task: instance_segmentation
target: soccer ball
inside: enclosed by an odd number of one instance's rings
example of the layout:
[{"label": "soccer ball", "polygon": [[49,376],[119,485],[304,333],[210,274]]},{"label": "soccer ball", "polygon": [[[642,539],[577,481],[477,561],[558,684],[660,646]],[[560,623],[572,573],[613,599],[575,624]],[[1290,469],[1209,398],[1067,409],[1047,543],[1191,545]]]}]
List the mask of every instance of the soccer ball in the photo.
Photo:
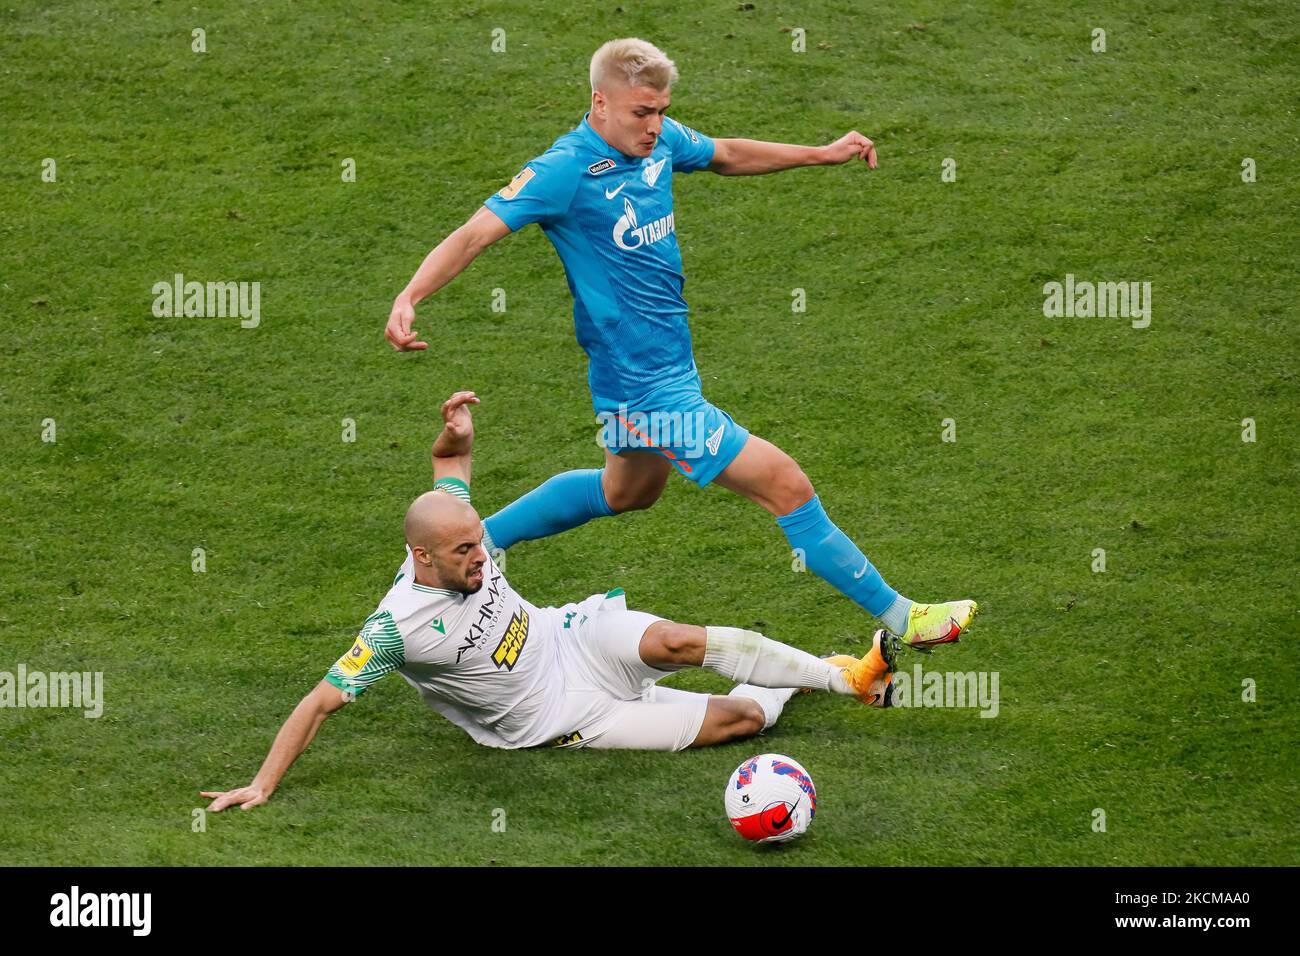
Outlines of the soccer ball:
[{"label": "soccer ball", "polygon": [[731,776],[724,795],[725,809],[732,825],[741,836],[753,842],[773,843],[791,840],[807,830],[816,811],[816,791],[810,776],[804,768],[790,757],[779,754],[761,754],[744,761]]}]

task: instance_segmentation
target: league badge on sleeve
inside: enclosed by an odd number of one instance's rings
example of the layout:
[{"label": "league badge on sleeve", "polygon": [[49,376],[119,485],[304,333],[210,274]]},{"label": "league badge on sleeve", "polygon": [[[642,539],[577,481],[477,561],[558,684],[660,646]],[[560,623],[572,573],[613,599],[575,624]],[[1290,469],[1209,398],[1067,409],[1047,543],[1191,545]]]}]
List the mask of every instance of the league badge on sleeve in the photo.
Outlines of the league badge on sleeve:
[{"label": "league badge on sleeve", "polygon": [[336,665],[345,675],[354,676],[361,672],[361,671],[373,655],[373,650],[359,635],[350,650],[337,661]]},{"label": "league badge on sleeve", "polygon": [[535,174],[534,170],[529,167],[525,167],[513,178],[509,184],[498,193],[499,197],[504,200],[509,200],[515,197],[534,176]]}]

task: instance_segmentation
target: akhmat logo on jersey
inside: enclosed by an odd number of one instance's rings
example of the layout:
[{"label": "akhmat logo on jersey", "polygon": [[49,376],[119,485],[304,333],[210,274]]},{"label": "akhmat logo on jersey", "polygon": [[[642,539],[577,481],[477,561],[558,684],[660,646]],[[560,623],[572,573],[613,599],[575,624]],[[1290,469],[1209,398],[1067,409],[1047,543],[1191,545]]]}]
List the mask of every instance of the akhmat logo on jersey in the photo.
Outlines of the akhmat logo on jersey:
[{"label": "akhmat logo on jersey", "polygon": [[487,586],[487,598],[478,608],[479,619],[470,625],[463,643],[457,647],[456,664],[460,664],[464,654],[471,650],[480,649],[486,642],[488,636],[498,621],[505,603],[500,600],[501,594],[500,584],[503,580],[502,574],[494,566]]}]

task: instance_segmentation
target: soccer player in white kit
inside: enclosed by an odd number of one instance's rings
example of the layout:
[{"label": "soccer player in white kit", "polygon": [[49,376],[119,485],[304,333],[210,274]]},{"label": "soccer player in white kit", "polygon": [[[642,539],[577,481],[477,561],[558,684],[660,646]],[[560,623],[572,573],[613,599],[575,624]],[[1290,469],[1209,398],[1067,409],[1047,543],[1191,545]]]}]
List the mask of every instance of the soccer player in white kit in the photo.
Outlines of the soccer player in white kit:
[{"label": "soccer player in white kit", "polygon": [[[426,703],[483,745],[510,749],[536,746],[640,749],[674,751],[744,739],[774,725],[788,699],[801,688],[853,695],[870,706],[889,707],[890,686],[899,639],[880,628],[866,657],[818,657],[747,630],[680,624],[629,608],[620,589],[560,607],[537,608],[513,590],[482,544],[483,525],[470,503],[469,488],[473,431],[469,407],[480,400],[464,390],[442,403],[444,426],[432,449],[434,488],[414,500],[405,517],[406,558],[391,587],[348,650],[286,720],[251,785],[227,792],[202,792],[215,812],[238,803],[244,810],[265,803],[326,718],[394,670],[420,693]],[[711,695],[656,686],[670,672],[692,666],[707,668],[739,682],[727,696]]]}]

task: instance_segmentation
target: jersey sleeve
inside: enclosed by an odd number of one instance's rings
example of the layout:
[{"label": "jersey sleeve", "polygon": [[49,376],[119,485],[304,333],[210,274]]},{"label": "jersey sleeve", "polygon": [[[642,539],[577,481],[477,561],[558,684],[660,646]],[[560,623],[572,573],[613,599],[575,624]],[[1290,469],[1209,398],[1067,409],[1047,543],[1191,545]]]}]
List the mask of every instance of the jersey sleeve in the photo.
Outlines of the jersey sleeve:
[{"label": "jersey sleeve", "polygon": [[572,202],[582,170],[576,159],[564,150],[553,148],[525,165],[509,184],[484,202],[485,206],[499,217],[513,232],[532,222],[544,223],[556,220],[566,214]]},{"label": "jersey sleeve", "polygon": [[662,137],[667,141],[671,152],[673,173],[688,173],[707,168],[714,156],[715,146],[713,139],[688,127],[669,117],[665,117]]},{"label": "jersey sleeve", "polygon": [[368,618],[352,646],[330,669],[324,679],[341,690],[358,697],[376,681],[404,664],[404,644],[400,633],[390,613],[382,610]]},{"label": "jersey sleeve", "polygon": [[460,478],[444,477],[435,481],[432,490],[443,491],[458,497],[466,503],[471,505],[470,493],[468,484]]}]

